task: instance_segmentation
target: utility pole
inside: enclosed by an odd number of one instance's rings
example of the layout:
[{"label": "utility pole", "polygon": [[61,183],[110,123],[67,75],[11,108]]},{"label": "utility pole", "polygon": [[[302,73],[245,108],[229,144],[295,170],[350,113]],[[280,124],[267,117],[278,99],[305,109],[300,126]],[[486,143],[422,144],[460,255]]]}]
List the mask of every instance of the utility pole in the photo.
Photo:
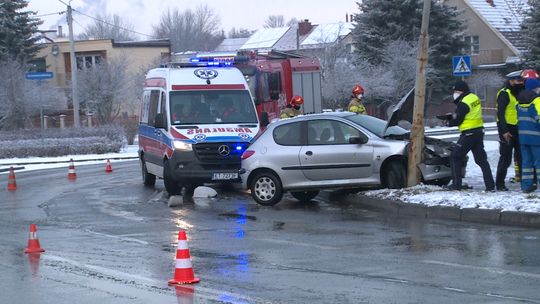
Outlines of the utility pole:
[{"label": "utility pole", "polygon": [[422,160],[424,145],[424,115],[426,84],[426,72],[428,61],[428,51],[429,39],[428,34],[429,20],[431,5],[431,0],[424,0],[421,30],[419,41],[419,51],[417,59],[415,92],[412,127],[410,135],[410,142],[408,154],[407,186],[410,187],[416,185],[420,182],[421,175],[418,166]]},{"label": "utility pole", "polygon": [[70,5],[68,5],[67,10],[67,19],[69,31],[70,49],[70,57],[71,73],[72,93],[72,97],[74,120],[74,127],[79,127],[80,125],[79,106],[79,102],[77,94],[77,66],[76,61],[74,41],[73,32],[73,26],[72,9]]}]

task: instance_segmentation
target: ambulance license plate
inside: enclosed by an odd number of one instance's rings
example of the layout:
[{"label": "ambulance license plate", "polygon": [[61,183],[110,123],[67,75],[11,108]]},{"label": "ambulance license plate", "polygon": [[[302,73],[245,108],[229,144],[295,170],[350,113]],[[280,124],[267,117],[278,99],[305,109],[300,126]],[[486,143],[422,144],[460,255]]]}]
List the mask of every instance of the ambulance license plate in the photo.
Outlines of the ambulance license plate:
[{"label": "ambulance license plate", "polygon": [[212,180],[229,180],[238,179],[238,173],[213,173]]}]

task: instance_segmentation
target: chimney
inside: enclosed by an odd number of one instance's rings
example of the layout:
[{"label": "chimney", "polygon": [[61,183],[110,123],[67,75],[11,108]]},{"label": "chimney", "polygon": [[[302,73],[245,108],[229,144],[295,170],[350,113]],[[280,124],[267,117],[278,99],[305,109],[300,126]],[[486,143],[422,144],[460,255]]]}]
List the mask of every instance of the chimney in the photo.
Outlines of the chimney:
[{"label": "chimney", "polygon": [[58,26],[57,37],[63,37],[62,26]]},{"label": "chimney", "polygon": [[307,18],[298,23],[298,34],[301,36],[308,34],[311,30],[313,26],[312,25]]}]

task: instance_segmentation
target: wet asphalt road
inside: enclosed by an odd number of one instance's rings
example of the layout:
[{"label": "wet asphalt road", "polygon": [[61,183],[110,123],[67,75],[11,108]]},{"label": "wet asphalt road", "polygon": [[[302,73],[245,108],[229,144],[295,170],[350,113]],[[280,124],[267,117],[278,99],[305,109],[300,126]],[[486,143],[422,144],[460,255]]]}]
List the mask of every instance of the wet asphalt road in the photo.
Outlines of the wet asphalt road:
[{"label": "wet asphalt road", "polygon": [[[67,182],[67,168],[17,173],[18,191],[5,191],[6,175],[1,175],[0,208],[0,303],[321,303],[540,303],[540,230],[407,218],[393,218],[339,202],[339,195],[302,205],[289,198],[274,207],[259,207],[247,195],[235,190],[221,190],[217,199],[194,199],[194,203],[170,209],[163,195],[163,182],[158,180],[155,190],[142,187],[137,161],[113,164],[113,174],[104,174],[104,166],[78,166],[76,182]],[[167,281],[173,277],[177,232],[186,229],[195,272],[202,282],[180,290],[167,287]],[[37,223],[39,240],[46,252],[38,256],[29,256],[22,253],[27,244],[29,223]]]}]

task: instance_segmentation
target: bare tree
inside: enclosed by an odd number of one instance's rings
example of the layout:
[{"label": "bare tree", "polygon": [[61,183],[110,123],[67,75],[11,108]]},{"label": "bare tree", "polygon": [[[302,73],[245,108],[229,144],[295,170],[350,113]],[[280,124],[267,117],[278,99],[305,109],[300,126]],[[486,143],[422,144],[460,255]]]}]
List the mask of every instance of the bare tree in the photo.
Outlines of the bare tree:
[{"label": "bare tree", "polygon": [[0,130],[7,130],[20,129],[30,126],[30,116],[39,114],[40,109],[44,106],[51,108],[60,108],[62,101],[66,99],[61,92],[46,82],[40,82],[25,79],[25,73],[27,70],[25,66],[15,61],[0,61]]},{"label": "bare tree", "polygon": [[228,33],[227,37],[230,38],[247,38],[251,36],[254,32],[255,31],[243,28],[238,28],[237,30],[234,26]]},{"label": "bare tree", "polygon": [[205,5],[199,6],[193,11],[189,9],[181,12],[177,9],[165,11],[162,15],[159,24],[153,27],[154,36],[162,38],[170,38],[172,50],[176,52],[195,50],[212,50],[222,41],[223,35],[219,29],[220,23],[220,17],[209,7]]},{"label": "bare tree", "polygon": [[88,39],[92,38],[99,39],[113,39],[116,41],[131,41],[136,40],[136,36],[133,31],[133,25],[129,22],[123,19],[118,15],[109,15],[105,14],[103,15],[98,15],[92,24],[87,27],[85,32],[79,35],[79,39]]},{"label": "bare tree", "polygon": [[78,94],[81,100],[81,108],[85,108],[95,114],[99,122],[103,124],[110,123],[120,115],[122,104],[131,97],[130,93],[133,89],[133,76],[127,71],[128,63],[128,58],[125,56],[117,56],[109,58],[104,62],[91,68],[81,71],[79,78]]},{"label": "bare tree", "polygon": [[470,85],[477,93],[481,93],[485,96],[488,88],[498,87],[502,87],[505,80],[505,78],[501,76],[498,72],[492,71],[480,71],[473,74],[470,80]]},{"label": "bare tree", "polygon": [[284,27],[285,25],[285,19],[283,15],[271,15],[267,17],[263,26],[265,28],[273,28]]}]

